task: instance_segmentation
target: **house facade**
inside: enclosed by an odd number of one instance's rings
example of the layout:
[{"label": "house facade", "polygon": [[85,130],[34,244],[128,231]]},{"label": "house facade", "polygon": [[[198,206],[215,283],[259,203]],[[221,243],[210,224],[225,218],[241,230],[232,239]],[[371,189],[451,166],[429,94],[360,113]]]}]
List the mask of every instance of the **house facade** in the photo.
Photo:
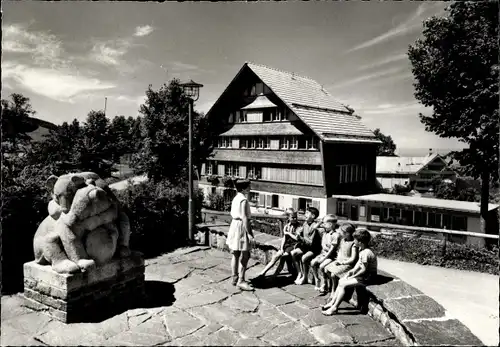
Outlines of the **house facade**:
[{"label": "house facade", "polygon": [[280,215],[289,206],[302,212],[309,206],[318,207],[321,216],[327,213],[329,202],[328,196],[335,194],[367,194],[376,191],[376,149],[379,142],[372,133],[350,109],[338,102],[316,81],[291,73],[252,63],[245,63],[207,114],[210,120],[216,122],[220,131],[213,153],[201,167],[199,185],[207,198],[209,194],[221,194],[229,204],[235,192],[228,178],[247,178],[251,180],[250,200],[254,210]]},{"label": "house facade", "polygon": [[380,188],[385,189],[392,189],[396,184],[401,186],[408,185],[413,189],[420,193],[427,193],[432,187],[433,180],[437,179],[441,181],[446,180],[455,181],[457,175],[454,171],[450,169],[446,161],[438,154],[430,152],[427,156],[419,157],[391,157],[377,156],[376,173],[377,181]]}]

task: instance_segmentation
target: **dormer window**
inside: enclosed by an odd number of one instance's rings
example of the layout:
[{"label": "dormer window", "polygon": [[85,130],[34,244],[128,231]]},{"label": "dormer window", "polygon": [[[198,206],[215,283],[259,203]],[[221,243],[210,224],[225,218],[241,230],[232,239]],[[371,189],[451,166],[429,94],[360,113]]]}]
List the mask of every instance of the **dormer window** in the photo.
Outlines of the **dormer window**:
[{"label": "dormer window", "polygon": [[298,149],[298,140],[297,136],[292,136],[292,138],[291,138],[289,143],[290,147],[290,149]]}]

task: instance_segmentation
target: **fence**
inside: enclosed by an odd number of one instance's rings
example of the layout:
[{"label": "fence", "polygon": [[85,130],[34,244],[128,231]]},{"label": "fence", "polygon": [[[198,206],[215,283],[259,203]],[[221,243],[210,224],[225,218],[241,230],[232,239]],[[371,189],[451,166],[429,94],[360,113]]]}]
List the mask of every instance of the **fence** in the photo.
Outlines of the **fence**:
[{"label": "fence", "polygon": [[[411,233],[419,232],[428,234],[447,235],[458,235],[475,237],[487,239],[499,239],[499,235],[487,234],[464,231],[452,230],[443,229],[401,225],[395,224],[368,222],[346,220],[342,220],[342,222],[348,222],[359,226],[372,227],[389,230],[397,230],[398,232]],[[252,214],[252,221],[261,225],[279,227],[279,235],[282,236],[283,226],[287,219],[285,215],[280,216],[265,214]],[[218,217],[212,217],[212,219],[216,219],[220,216],[229,223],[231,219],[230,213],[225,211],[217,211],[205,209],[202,209],[203,221],[206,222],[207,214]],[[299,220],[304,220],[303,216],[299,215]],[[278,236],[276,230],[272,234]]]}]

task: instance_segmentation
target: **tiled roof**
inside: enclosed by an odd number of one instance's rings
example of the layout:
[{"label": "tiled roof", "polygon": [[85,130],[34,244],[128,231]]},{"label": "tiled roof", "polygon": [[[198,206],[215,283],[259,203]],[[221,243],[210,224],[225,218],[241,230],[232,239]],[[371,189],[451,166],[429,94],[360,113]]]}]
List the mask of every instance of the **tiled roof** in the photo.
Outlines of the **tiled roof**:
[{"label": "tiled roof", "polygon": [[422,157],[395,157],[377,156],[376,161],[376,174],[387,173],[394,173],[415,174],[426,165],[436,158],[439,155],[436,153],[434,154]]},{"label": "tiled roof", "polygon": [[326,138],[323,134],[328,133],[334,135],[353,135],[362,137],[375,138],[374,134],[356,117],[352,115],[350,110],[332,97],[320,84],[310,78],[304,77],[291,73],[252,63],[245,63],[249,68],[308,126],[321,138]]},{"label": "tiled roof", "polygon": [[[480,213],[480,203],[463,201],[441,199],[421,197],[415,197],[392,194],[370,194],[372,195],[356,196],[357,197],[347,195],[343,196],[337,195],[333,197],[339,198],[343,198],[367,201],[377,201],[397,204],[446,209],[465,212]],[[499,207],[499,205],[489,204],[488,207],[488,212]]]},{"label": "tiled roof", "polygon": [[292,124],[288,122],[270,122],[268,123],[238,123],[234,124],[231,128],[224,133],[221,134],[221,136],[233,136],[268,135],[302,135],[303,133]]},{"label": "tiled roof", "polygon": [[228,149],[215,149],[212,156],[207,159],[212,160],[228,161],[243,162],[268,163],[285,164],[308,165],[322,165],[320,151],[290,151],[268,150],[250,150]]}]

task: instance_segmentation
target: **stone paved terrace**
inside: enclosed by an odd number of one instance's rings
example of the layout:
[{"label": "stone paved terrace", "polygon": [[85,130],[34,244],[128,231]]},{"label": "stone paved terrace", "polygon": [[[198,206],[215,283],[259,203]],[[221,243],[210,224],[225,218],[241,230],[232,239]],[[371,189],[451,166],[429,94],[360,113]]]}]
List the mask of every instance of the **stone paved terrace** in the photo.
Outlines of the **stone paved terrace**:
[{"label": "stone paved terrace", "polygon": [[[45,315],[23,307],[22,295],[2,296],[2,306],[1,345],[98,345],[114,346],[143,345],[227,345],[232,346],[255,345],[347,345],[351,344],[368,345],[400,345],[391,333],[369,316],[360,314],[346,302],[340,307],[339,315],[328,317],[322,315],[319,307],[325,303],[325,297],[319,297],[311,285],[298,286],[290,283],[281,276],[276,283],[265,285],[253,292],[242,292],[230,284],[230,253],[206,247],[190,247],[146,261],[146,287],[150,300],[143,308],[132,309],[101,322],[70,324],[66,325]],[[251,258],[248,273],[251,279],[264,266]]]}]

